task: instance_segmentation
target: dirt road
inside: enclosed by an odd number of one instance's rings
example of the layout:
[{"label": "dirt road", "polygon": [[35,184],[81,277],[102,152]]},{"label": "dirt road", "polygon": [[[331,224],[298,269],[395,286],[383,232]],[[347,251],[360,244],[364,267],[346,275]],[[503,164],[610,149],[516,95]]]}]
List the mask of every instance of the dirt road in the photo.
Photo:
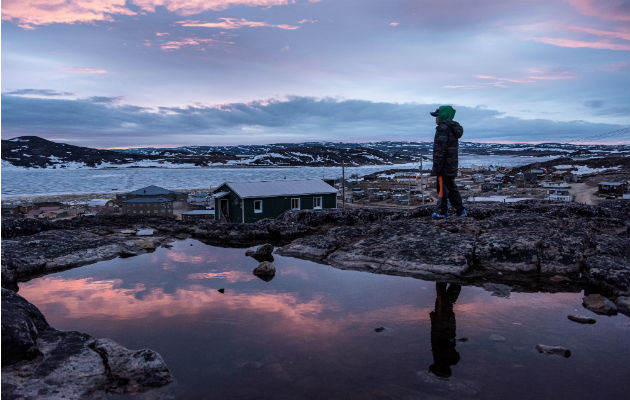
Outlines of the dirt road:
[{"label": "dirt road", "polygon": [[597,196],[598,187],[589,185],[586,183],[571,183],[571,188],[569,189],[569,193],[574,196],[574,201],[579,203],[591,205],[596,205],[600,203],[603,199]]}]

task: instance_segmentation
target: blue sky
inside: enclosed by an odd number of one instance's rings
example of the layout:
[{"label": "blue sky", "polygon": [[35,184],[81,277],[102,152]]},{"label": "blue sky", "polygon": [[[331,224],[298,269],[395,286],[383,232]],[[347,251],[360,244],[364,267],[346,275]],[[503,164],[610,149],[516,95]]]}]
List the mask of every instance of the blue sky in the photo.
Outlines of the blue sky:
[{"label": "blue sky", "polygon": [[293,142],[316,140],[355,141],[392,140],[432,140],[434,123],[427,113],[440,104],[453,104],[465,131],[464,141],[589,141],[628,142],[628,131],[602,137],[598,134],[630,126],[630,0],[610,1],[579,0],[477,1],[454,0],[438,2],[402,0],[206,0],[11,0],[2,2],[2,138],[31,134],[79,145],[102,147],[156,146]]}]

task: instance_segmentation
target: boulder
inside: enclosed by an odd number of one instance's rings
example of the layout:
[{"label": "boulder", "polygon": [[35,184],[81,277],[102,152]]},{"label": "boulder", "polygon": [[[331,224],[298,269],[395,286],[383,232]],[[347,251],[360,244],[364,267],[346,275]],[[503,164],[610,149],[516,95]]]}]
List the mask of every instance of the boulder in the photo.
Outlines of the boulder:
[{"label": "boulder", "polygon": [[[628,256],[603,254],[604,255],[595,255],[587,258],[586,263],[587,272],[586,277],[591,284],[601,288],[608,292],[621,296],[628,296],[630,293],[630,264],[628,261]],[[627,238],[615,238],[621,241],[629,242]],[[597,246],[603,247],[600,242]],[[605,239],[599,238],[603,241]]]},{"label": "boulder", "polygon": [[491,292],[492,296],[502,297],[507,298],[509,298],[512,289],[510,286],[502,284],[492,283],[485,283],[484,285],[483,283],[483,288],[488,291]]},{"label": "boulder", "polygon": [[592,324],[597,323],[595,319],[589,317],[572,315],[571,314],[567,316],[568,319],[572,321],[584,324]]},{"label": "boulder", "polygon": [[148,398],[166,398],[170,395],[158,387],[164,387],[172,381],[169,370],[159,354],[151,350],[130,350],[109,339],[97,339],[80,332],[63,332],[50,327],[37,308],[15,293],[2,288],[2,397],[10,399],[15,398],[60,399],[109,398],[113,394],[129,394],[147,392]]},{"label": "boulder", "polygon": [[583,306],[588,309],[598,314],[607,315],[613,315],[617,314],[618,310],[617,306],[611,301],[603,296],[599,294],[589,294],[583,298]]},{"label": "boulder", "polygon": [[559,355],[564,357],[567,358],[571,356],[571,351],[563,347],[559,346],[552,346],[541,344],[539,344],[535,346],[539,353],[542,353],[554,355]]},{"label": "boulder", "polygon": [[2,300],[1,304],[2,314],[1,330],[2,344],[2,367],[9,365],[22,360],[30,360],[42,354],[37,348],[36,343],[39,333],[49,328],[48,324],[44,317],[38,309],[13,291],[2,288]]},{"label": "boulder", "polygon": [[252,257],[260,262],[265,261],[273,262],[274,259],[272,254],[274,249],[274,246],[270,244],[264,244],[260,246],[255,250],[247,250],[245,254]]},{"label": "boulder", "polygon": [[630,314],[630,297],[626,296],[619,296],[615,301],[616,306],[617,306],[619,311],[627,315]]},{"label": "boulder", "polygon": [[253,274],[265,280],[264,278],[269,278],[268,281],[269,280],[275,276],[276,269],[272,263],[268,261],[263,261],[253,270]]},{"label": "boulder", "polygon": [[142,239],[140,240],[136,240],[133,242],[136,247],[146,250],[154,250],[157,246],[156,241],[149,239]]}]

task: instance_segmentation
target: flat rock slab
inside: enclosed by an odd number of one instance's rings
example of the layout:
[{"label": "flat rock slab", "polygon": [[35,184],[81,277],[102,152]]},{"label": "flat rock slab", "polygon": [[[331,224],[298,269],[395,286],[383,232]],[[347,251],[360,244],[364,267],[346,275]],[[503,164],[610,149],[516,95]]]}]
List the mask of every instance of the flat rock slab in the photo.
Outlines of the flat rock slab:
[{"label": "flat rock slab", "polygon": [[386,225],[373,223],[359,226],[332,228],[326,235],[317,235],[297,240],[279,250],[280,254],[298,256],[324,262],[339,268],[371,271],[380,273],[412,275],[429,279],[439,276],[460,275],[468,269],[472,261],[474,237],[472,233],[454,233],[438,225],[429,219],[398,222]]},{"label": "flat rock slab", "polygon": [[630,223],[622,215],[628,204],[614,203],[610,207],[542,202],[524,202],[511,204],[471,205],[468,218],[430,219],[431,208],[418,208],[410,213],[379,214],[367,215],[364,210],[356,219],[346,215],[342,225],[335,225],[326,231],[297,239],[276,251],[281,255],[298,257],[328,264],[340,268],[419,277],[426,279],[454,279],[471,283],[509,283],[519,290],[531,286],[533,290],[565,290],[588,284],[601,288],[612,297],[628,295],[630,283],[630,265],[627,261],[630,251]]},{"label": "flat rock slab", "polygon": [[603,296],[599,294],[589,294],[583,298],[583,306],[588,309],[598,314],[605,315],[614,315],[618,313],[618,309],[615,303]]},{"label": "flat rock slab", "polygon": [[583,251],[587,238],[587,232],[580,226],[576,227],[574,222],[563,220],[550,219],[541,221],[541,216],[535,214],[513,213],[506,213],[492,216],[482,222],[482,232],[478,237],[476,243],[476,260],[483,268],[503,272],[531,272],[547,274],[577,274],[583,257]]}]

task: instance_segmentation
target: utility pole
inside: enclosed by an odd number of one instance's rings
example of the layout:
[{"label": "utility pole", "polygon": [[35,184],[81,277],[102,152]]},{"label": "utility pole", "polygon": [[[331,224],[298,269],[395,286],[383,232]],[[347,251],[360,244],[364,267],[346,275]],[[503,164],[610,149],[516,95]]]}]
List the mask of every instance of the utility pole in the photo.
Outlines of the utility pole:
[{"label": "utility pole", "polygon": [[345,208],[345,163],[342,158],[342,208],[346,209]]},{"label": "utility pole", "polygon": [[410,210],[410,206],[411,190],[411,183],[410,174],[407,178],[408,182],[408,211]]},{"label": "utility pole", "polygon": [[425,203],[423,179],[423,158],[421,155],[420,164],[420,184],[422,200],[422,204],[424,205]]}]

